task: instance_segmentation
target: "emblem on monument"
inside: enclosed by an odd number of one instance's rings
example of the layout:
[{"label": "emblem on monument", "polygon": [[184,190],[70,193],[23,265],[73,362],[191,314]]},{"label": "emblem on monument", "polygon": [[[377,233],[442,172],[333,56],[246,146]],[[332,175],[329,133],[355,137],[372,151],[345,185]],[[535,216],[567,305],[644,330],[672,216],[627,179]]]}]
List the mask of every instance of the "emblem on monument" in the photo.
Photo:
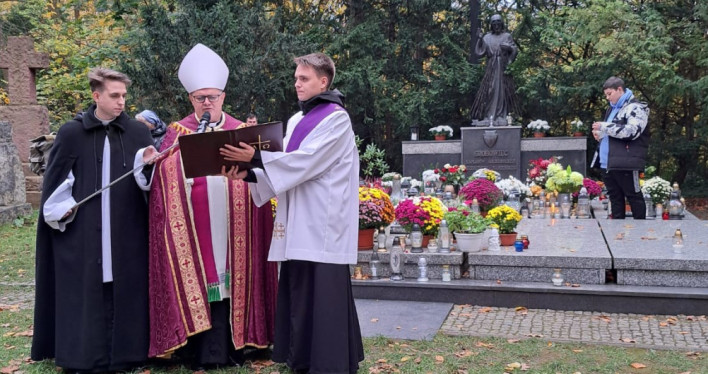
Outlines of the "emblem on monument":
[{"label": "emblem on monument", "polygon": [[493,148],[495,145],[497,141],[498,137],[497,131],[495,130],[485,130],[483,136],[484,142],[488,147],[489,148]]}]

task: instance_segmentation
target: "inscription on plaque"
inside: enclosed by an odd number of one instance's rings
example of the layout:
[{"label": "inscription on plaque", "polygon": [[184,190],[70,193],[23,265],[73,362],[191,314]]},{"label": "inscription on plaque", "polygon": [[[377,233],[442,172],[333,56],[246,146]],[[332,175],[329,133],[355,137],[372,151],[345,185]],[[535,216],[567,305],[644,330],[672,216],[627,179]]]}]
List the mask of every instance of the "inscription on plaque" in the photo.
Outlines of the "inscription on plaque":
[{"label": "inscription on plaque", "polygon": [[466,165],[469,170],[473,171],[482,168],[486,168],[498,171],[504,179],[510,175],[520,179],[520,145],[521,127],[515,126],[492,128],[462,128],[462,163]]}]

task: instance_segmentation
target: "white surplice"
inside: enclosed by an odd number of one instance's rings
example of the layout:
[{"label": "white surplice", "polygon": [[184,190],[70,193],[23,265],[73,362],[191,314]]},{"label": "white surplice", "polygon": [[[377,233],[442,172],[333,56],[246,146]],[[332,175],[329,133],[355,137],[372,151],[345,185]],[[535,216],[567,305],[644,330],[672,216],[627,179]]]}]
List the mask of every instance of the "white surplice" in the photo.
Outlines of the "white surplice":
[{"label": "white surplice", "polygon": [[[277,194],[278,201],[272,241],[268,261],[301,260],[337,264],[353,264],[357,263],[359,159],[350,119],[346,111],[336,111],[325,118],[304,138],[298,149],[291,152],[261,152],[264,169],[254,169],[258,183],[249,183],[254,201],[260,207]],[[303,118],[302,112],[298,112],[288,122],[284,147],[286,147],[294,128]]]}]

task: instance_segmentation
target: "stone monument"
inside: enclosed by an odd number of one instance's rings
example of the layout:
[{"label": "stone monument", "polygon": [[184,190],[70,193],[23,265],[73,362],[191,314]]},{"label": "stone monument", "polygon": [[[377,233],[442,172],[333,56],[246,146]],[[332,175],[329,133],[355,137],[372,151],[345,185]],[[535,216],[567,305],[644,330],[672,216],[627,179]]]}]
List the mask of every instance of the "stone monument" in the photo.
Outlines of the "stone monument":
[{"label": "stone monument", "polygon": [[32,173],[29,169],[29,152],[30,140],[49,132],[49,118],[47,108],[37,104],[35,80],[36,70],[49,67],[49,58],[47,54],[35,52],[32,37],[8,37],[7,45],[0,52],[0,69],[7,69],[8,93],[10,104],[0,106],[0,121],[8,121],[12,126],[13,140],[22,165],[27,189],[26,200],[38,208],[41,196],[41,178]]},{"label": "stone monument", "polygon": [[9,122],[0,121],[0,175],[4,176],[0,180],[0,224],[12,221],[14,219],[31,213],[32,209],[31,205],[26,202],[25,191],[25,180],[17,150],[12,138],[12,129]]}]

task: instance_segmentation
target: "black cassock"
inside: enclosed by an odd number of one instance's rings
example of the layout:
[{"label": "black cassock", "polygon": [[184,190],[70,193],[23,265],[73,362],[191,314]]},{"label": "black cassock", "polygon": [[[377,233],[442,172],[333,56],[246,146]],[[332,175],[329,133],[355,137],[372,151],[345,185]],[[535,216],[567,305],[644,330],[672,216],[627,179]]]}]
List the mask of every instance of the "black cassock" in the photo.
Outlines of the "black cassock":
[{"label": "black cassock", "polygon": [[122,113],[106,127],[94,115],[95,105],[60,128],[51,152],[44,180],[36,244],[36,295],[33,340],[31,354],[33,360],[55,358],[56,365],[65,368],[92,371],[111,371],[125,369],[144,362],[147,357],[149,330],[148,303],[148,210],[145,194],[131,177],[122,180],[110,188],[110,215],[113,282],[103,283],[101,231],[101,197],[97,196],[78,208],[73,222],[68,223],[64,232],[50,228],[45,222],[42,210],[47,199],[72,171],[75,178],[72,196],[78,202],[101,187],[104,142],[108,135],[110,147],[110,179],[114,180],[132,169],[135,155],[139,149],[152,144],[150,133],[146,126]]}]

